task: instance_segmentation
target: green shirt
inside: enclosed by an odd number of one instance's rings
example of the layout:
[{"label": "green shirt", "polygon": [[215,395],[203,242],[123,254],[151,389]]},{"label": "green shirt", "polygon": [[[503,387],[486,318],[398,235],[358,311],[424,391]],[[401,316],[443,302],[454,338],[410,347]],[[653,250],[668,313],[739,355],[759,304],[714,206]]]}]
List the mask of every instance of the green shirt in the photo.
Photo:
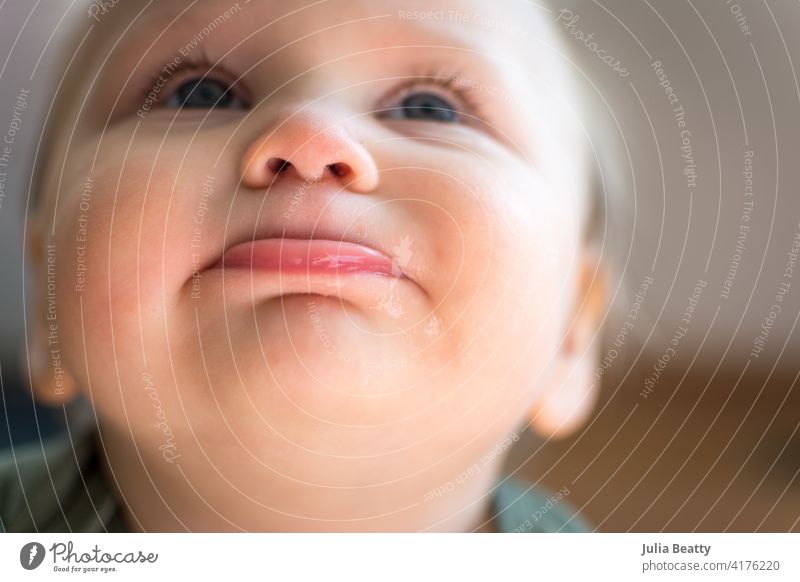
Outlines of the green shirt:
[{"label": "green shirt", "polygon": [[[101,470],[100,454],[93,432],[88,432],[73,441],[68,436],[59,437],[9,450],[0,456],[0,532],[40,532],[44,533],[83,532],[128,532],[122,516],[121,507]],[[564,500],[565,494],[561,492],[552,493],[532,487],[514,478],[503,478],[494,490],[493,507],[498,530],[502,532],[582,532],[592,530],[587,524]]]}]

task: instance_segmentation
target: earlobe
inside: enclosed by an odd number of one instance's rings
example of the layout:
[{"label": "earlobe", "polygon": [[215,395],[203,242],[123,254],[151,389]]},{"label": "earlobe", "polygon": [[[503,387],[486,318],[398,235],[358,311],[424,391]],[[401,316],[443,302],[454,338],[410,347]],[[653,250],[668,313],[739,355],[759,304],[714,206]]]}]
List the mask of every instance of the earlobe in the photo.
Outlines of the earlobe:
[{"label": "earlobe", "polygon": [[599,393],[599,381],[593,377],[595,368],[595,350],[591,350],[579,358],[561,358],[553,366],[551,375],[547,380],[547,386],[544,394],[530,412],[530,425],[541,437],[558,439],[567,437],[579,430],[588,420],[595,406]]},{"label": "earlobe", "polygon": [[600,383],[595,374],[599,352],[598,328],[608,305],[608,275],[595,261],[585,260],[578,278],[577,303],[573,317],[567,324],[569,328],[561,350],[552,366],[544,391],[540,399],[530,412],[530,424],[535,431],[545,438],[563,438],[572,434],[587,422],[596,403],[600,389]]},{"label": "earlobe", "polygon": [[[51,350],[47,337],[48,331],[44,313],[44,298],[41,290],[37,301],[38,311],[33,315],[34,321],[33,339],[30,346],[23,346],[20,355],[22,370],[27,370],[33,397],[40,403],[51,406],[57,406],[69,403],[77,396],[78,390],[74,377],[67,367],[59,350]],[[35,269],[43,269],[45,240],[41,214],[42,210],[37,210],[28,223],[27,244],[28,254]]]},{"label": "earlobe", "polygon": [[[33,340],[27,349],[23,348],[21,355],[23,369],[27,369],[30,381],[34,399],[39,402],[48,406],[59,406],[71,402],[77,395],[78,390],[74,377],[68,368],[61,354],[61,350],[51,350],[47,338],[46,323],[40,320],[34,325]],[[36,315],[43,319],[44,315]]]},{"label": "earlobe", "polygon": [[27,359],[22,353],[23,365],[28,369],[32,392],[35,399],[40,403],[51,406],[56,406],[66,404],[72,401],[77,395],[77,387],[73,376],[69,371],[58,353],[53,354],[47,350],[47,342],[36,342],[32,348],[27,351]]}]

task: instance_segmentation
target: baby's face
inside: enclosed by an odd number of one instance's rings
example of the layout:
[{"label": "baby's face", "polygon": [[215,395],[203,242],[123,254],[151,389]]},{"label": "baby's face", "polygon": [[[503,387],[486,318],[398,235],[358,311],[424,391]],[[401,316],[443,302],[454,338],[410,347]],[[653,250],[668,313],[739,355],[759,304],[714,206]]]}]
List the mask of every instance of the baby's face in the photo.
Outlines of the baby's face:
[{"label": "baby's face", "polygon": [[[572,317],[586,201],[584,145],[565,96],[564,62],[556,55],[547,12],[523,2],[448,1],[431,10],[428,2],[297,2],[205,0],[194,4],[159,0],[136,17],[146,2],[122,2],[100,17],[95,32],[104,39],[90,61],[79,124],[62,132],[63,168],[54,161],[44,191],[47,229],[55,225],[58,339],[63,360],[106,424],[156,448],[172,439],[183,460],[200,448],[220,466],[258,462],[292,480],[345,486],[366,480],[389,482],[446,462],[468,461],[516,428],[536,402]],[[333,459],[346,469],[332,476],[325,466]]]}]

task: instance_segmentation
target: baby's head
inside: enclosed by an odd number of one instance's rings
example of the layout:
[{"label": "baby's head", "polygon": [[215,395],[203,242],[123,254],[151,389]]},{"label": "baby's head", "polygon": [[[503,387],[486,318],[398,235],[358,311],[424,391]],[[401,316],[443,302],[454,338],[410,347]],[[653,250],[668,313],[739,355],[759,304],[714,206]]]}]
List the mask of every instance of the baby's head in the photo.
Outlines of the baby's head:
[{"label": "baby's head", "polygon": [[[594,401],[597,328],[606,306],[604,276],[589,236],[593,206],[590,151],[551,13],[527,2],[400,2],[205,0],[199,2],[119,0],[93,3],[48,125],[48,141],[37,166],[36,206],[29,227],[39,285],[30,354],[35,395],[48,403],[68,403],[81,394],[92,402],[114,476],[135,521],[143,528],[236,529],[461,529],[475,525],[479,500],[494,484],[503,455],[486,456],[529,424],[546,436],[566,434],[581,425]],[[480,469],[441,499],[429,493],[477,463]]]}]

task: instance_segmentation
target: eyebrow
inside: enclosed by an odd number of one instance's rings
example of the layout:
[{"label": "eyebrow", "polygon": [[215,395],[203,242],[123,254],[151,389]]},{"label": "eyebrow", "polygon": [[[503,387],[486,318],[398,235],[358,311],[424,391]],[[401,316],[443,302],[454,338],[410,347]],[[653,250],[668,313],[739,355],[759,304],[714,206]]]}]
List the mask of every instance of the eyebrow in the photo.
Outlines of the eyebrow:
[{"label": "eyebrow", "polygon": [[[95,25],[100,31],[107,48],[112,49],[118,53],[127,53],[129,49],[141,43],[139,34],[142,29],[152,29],[154,24],[163,23],[166,19],[170,19],[169,25],[163,27],[160,34],[151,42],[151,48],[158,44],[166,35],[174,30],[173,26],[180,26],[194,24],[192,13],[186,18],[181,18],[195,6],[201,0],[194,0],[180,11],[175,10],[175,3],[169,0],[149,0],[142,6],[144,0],[137,2],[122,4],[126,8],[118,12],[112,12],[103,18],[108,18],[108,22],[104,20]],[[111,47],[107,46],[111,41],[115,41]],[[142,8],[128,8],[134,6]],[[117,30],[124,26],[122,31]]]},{"label": "eyebrow", "polygon": [[[99,85],[93,89],[102,93],[103,85],[112,80],[114,85],[129,85],[137,70],[144,66],[149,67],[152,61],[163,58],[162,51],[167,44],[177,55],[183,41],[183,36],[174,34],[182,30],[196,28],[207,11],[187,12],[203,0],[194,0],[181,8],[176,2],[169,0],[140,0],[129,3],[121,3],[124,8],[121,12],[106,15],[109,21],[101,21],[100,25],[91,25],[98,28],[100,33],[93,46],[95,54],[105,55],[98,64],[102,68],[97,78]],[[158,35],[143,42],[140,31],[166,20],[170,21],[160,26],[161,30]],[[203,46],[198,42],[197,47]]]},{"label": "eyebrow", "polygon": [[[422,48],[427,46],[462,50],[478,53],[484,57],[497,53],[498,45],[495,37],[482,34],[481,29],[468,25],[461,24],[451,21],[429,21],[417,19],[399,19],[396,13],[386,15],[386,27],[374,33],[380,36],[385,48],[418,47]],[[389,44],[396,39],[398,44]]]}]

